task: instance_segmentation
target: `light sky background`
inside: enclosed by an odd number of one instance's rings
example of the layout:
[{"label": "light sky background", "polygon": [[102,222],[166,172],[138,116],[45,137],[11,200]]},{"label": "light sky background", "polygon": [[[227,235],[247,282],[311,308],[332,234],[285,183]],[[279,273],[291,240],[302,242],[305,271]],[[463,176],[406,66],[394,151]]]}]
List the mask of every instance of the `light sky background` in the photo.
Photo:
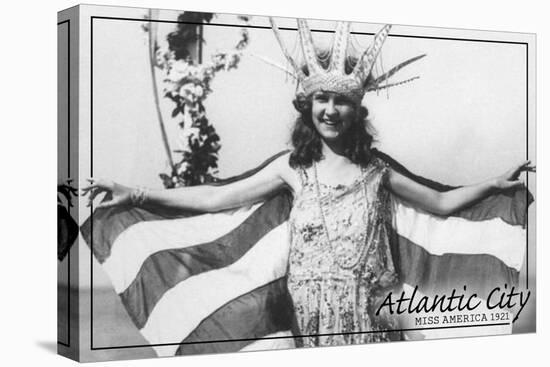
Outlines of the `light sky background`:
[{"label": "light sky background", "polygon": [[[525,46],[500,43],[389,37],[382,51],[383,66],[386,70],[400,62],[425,52],[427,57],[405,68],[394,77],[395,81],[418,75],[420,79],[406,85],[367,95],[362,103],[370,109],[372,123],[378,133],[378,146],[417,173],[450,184],[472,183],[501,173],[514,163],[525,157],[526,114]],[[146,35],[141,29],[142,22],[97,19],[94,24],[94,175],[113,179],[126,184],[160,187],[159,172],[168,172],[154,107],[147,55]],[[212,83],[213,92],[206,101],[207,116],[221,137],[219,175],[225,177],[240,173],[258,164],[273,154],[286,148],[296,113],[291,104],[294,88],[293,82],[277,69],[250,55],[245,55],[237,70],[219,73]],[[250,29],[250,44],[247,51],[284,64],[284,59],[270,29]],[[205,26],[204,61],[214,51],[227,49],[237,42],[239,28],[211,26]],[[163,112],[173,149],[177,148],[177,119],[169,119],[173,104],[168,99],[162,99]],[[438,30],[395,26],[390,33],[442,37],[446,33]],[[494,35],[471,32],[450,32],[462,38],[495,39]],[[375,33],[381,25],[355,24],[353,30]],[[235,16],[223,15],[212,19],[216,23],[238,23]],[[333,29],[334,22],[311,22],[312,29]],[[291,47],[296,40],[296,31],[282,31],[285,40]],[[162,43],[165,34],[174,28],[175,24],[161,24],[159,38]],[[142,19],[143,9],[123,10],[124,15]],[[176,18],[177,12],[164,11],[160,15],[161,19],[171,20]],[[370,45],[372,36],[356,36],[361,45]],[[252,17],[253,24],[267,25],[266,17]],[[327,43],[328,34],[316,34],[316,41]],[[294,26],[294,20],[279,19],[281,26]]]}]

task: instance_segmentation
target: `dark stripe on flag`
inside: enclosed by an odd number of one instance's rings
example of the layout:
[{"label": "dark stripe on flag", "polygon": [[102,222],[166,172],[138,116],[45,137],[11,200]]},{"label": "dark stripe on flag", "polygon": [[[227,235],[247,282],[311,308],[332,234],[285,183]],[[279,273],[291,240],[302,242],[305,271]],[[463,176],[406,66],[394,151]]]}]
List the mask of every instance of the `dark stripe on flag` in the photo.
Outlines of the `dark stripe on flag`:
[{"label": "dark stripe on flag", "polygon": [[519,272],[513,268],[509,267],[495,256],[484,254],[454,254],[432,255],[423,248],[404,237],[398,236],[398,246],[395,254],[398,259],[397,265],[399,273],[402,277],[401,281],[413,287],[418,286],[422,293],[429,295],[442,291],[449,293],[454,288],[461,293],[465,284],[469,292],[477,292],[479,297],[485,298],[492,289],[498,286],[502,287],[505,283],[509,286],[518,284]]},{"label": "dark stripe on flag", "polygon": [[[236,352],[258,339],[276,332],[290,330],[293,318],[293,311],[292,302],[287,291],[286,278],[285,276],[254,290],[225,304],[200,323],[196,329],[184,340],[177,350],[176,355],[190,354],[228,352]],[[208,342],[210,341],[224,341],[222,342]]]},{"label": "dark stripe on flag", "polygon": [[126,290],[120,294],[122,300],[136,326],[141,329],[145,324],[154,307],[166,291],[188,278],[199,273],[225,267],[235,262],[261,239],[273,229],[286,221],[290,208],[289,196],[281,194],[268,200],[240,225],[227,234],[209,243],[196,245],[182,248],[159,251],[146,259],[137,276]]},{"label": "dark stripe on flag", "polygon": [[[141,208],[126,206],[116,206],[118,207],[102,208],[96,209],[90,217],[84,222],[80,228],[81,233],[86,243],[91,249],[97,260],[102,264],[110,255],[111,247],[118,236],[128,228],[134,224],[148,221],[180,218],[193,216],[201,213],[179,209],[169,208]],[[271,157],[258,166],[239,175],[234,176],[211,183],[209,185],[218,186],[225,185],[251,176],[265,167],[270,163],[282,155],[286,154],[288,150],[279,153]],[[92,245],[92,227],[94,243]],[[282,193],[288,195],[287,191]]]},{"label": "dark stripe on flag", "polygon": [[527,201],[526,189],[518,189],[489,196],[483,200],[471,206],[452,215],[472,221],[481,221],[499,218],[510,225],[525,227],[528,205],[531,203]]},{"label": "dark stripe on flag", "polygon": [[281,156],[289,152],[289,150],[284,150],[272,156],[266,160],[260,165],[241,174],[229,177],[230,178],[220,179],[208,185],[216,186],[220,185],[224,185],[238,181],[251,176],[258,172],[264,168],[272,162]]},{"label": "dark stripe on flag", "polygon": [[[120,206],[120,207],[101,208],[94,211],[92,216],[87,219],[81,227],[81,232],[84,239],[92,251],[98,261],[102,264],[110,255],[112,246],[119,235],[132,225],[143,222],[158,220],[174,219],[189,216],[189,214],[182,211],[178,212],[165,210],[164,214],[157,213],[141,208]],[[92,242],[92,226],[93,228],[93,245]]]},{"label": "dark stripe on flag", "polygon": [[[525,189],[512,189],[507,191],[489,196],[484,199],[477,202],[465,209],[452,214],[449,216],[459,217],[473,221],[480,221],[498,218],[511,225],[516,225],[525,226],[528,206],[533,202],[533,195]],[[416,182],[440,192],[450,191],[461,186],[452,186],[443,184],[414,174],[401,164],[390,156],[373,148],[373,154],[387,163],[392,169]]]}]

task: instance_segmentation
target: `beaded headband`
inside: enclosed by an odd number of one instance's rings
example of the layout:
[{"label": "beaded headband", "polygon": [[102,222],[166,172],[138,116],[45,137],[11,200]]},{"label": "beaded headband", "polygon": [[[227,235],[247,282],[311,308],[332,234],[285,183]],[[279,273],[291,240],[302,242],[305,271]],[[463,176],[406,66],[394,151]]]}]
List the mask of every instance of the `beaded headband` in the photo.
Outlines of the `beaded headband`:
[{"label": "beaded headband", "polygon": [[379,77],[372,76],[373,68],[391,28],[391,25],[386,25],[375,35],[373,44],[369,47],[358,57],[357,62],[350,74],[346,73],[345,68],[350,38],[351,22],[338,22],[330,51],[330,61],[326,69],[320,64],[308,23],[303,19],[297,19],[299,37],[301,48],[308,71],[307,75],[290,55],[282,40],[279,30],[273,19],[269,18],[274,33],[283,53],[293,70],[282,69],[298,81],[298,93],[307,96],[319,91],[329,91],[344,95],[356,103],[360,104],[366,92],[384,89],[409,82],[419,77],[415,77],[402,81],[389,84],[387,80],[403,67],[425,56],[425,54],[414,57],[394,67]]}]

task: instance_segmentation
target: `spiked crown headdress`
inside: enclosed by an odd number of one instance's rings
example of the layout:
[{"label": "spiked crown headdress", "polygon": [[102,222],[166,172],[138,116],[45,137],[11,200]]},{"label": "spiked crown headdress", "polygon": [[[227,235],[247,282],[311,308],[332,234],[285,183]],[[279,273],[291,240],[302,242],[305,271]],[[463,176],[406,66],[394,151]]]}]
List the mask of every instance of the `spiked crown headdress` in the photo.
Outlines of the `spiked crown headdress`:
[{"label": "spiked crown headdress", "polygon": [[338,93],[346,96],[356,103],[360,104],[365,92],[383,89],[406,83],[419,77],[415,77],[402,81],[389,84],[388,79],[403,67],[425,56],[420,55],[410,59],[394,67],[382,75],[377,77],[371,73],[392,25],[386,25],[375,35],[373,44],[360,54],[351,73],[346,73],[345,69],[348,56],[351,22],[338,22],[336,28],[330,52],[330,60],[326,69],[319,62],[309,25],[305,19],[297,19],[297,24],[300,44],[307,70],[307,74],[290,54],[284,44],[278,28],[273,19],[269,18],[274,33],[283,53],[293,70],[284,70],[297,80],[299,91],[307,96],[318,91],[328,91]]}]

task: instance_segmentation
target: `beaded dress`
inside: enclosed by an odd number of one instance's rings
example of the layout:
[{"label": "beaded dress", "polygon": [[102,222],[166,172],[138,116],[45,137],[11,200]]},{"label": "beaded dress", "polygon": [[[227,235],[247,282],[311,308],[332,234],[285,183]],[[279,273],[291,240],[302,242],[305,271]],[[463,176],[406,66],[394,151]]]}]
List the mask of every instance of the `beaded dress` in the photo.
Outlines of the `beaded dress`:
[{"label": "beaded dress", "polygon": [[401,333],[385,331],[398,329],[397,320],[387,314],[375,316],[377,305],[397,281],[389,244],[389,227],[391,223],[391,211],[389,194],[383,186],[388,169],[381,159],[373,158],[367,167],[362,169],[362,174],[349,185],[332,186],[317,182],[316,165],[306,169],[298,169],[301,185],[301,191],[296,193],[289,219],[291,242],[288,272],[288,289],[293,301],[299,334],[303,337],[297,343],[307,346],[356,344],[400,339]]}]

